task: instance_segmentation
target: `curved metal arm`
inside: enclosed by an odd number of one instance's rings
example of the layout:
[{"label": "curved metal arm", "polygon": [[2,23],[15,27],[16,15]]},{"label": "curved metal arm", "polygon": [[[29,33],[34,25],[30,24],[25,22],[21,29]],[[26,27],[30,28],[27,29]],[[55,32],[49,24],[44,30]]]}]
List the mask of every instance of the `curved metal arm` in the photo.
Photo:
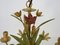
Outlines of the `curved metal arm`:
[{"label": "curved metal arm", "polygon": [[30,6],[31,8],[32,2],[32,0],[30,0],[29,8]]},{"label": "curved metal arm", "polygon": [[[27,7],[31,7],[32,5],[32,0],[28,0],[26,3],[26,4]],[[27,5],[28,4],[29,2],[29,5]]]}]

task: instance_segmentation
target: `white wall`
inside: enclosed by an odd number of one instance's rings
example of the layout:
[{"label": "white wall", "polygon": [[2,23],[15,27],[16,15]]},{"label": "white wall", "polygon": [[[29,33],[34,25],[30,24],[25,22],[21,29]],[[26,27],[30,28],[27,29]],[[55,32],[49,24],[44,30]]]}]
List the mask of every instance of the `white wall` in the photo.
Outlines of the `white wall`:
[{"label": "white wall", "polygon": [[[57,40],[57,36],[58,38],[60,35],[60,0],[33,0],[33,7],[37,9],[40,9],[43,13],[44,16],[38,18],[36,22],[36,26],[37,26],[41,23],[49,19],[54,18],[55,18],[55,20],[48,23],[42,26],[40,32],[44,31],[43,30],[47,32],[45,33],[49,32],[51,37],[51,38],[48,42],[46,41],[42,41],[41,45],[54,45]],[[22,29],[23,31],[23,26],[21,22],[18,21],[18,20],[11,16],[12,13],[13,15],[13,13],[22,9],[25,7],[25,4],[27,0],[0,0],[0,39],[2,36],[3,31],[7,30],[9,33],[10,34],[12,34],[17,35],[18,31],[18,29]],[[17,41],[16,40],[12,38],[12,40],[8,43],[15,43],[15,45]],[[26,14],[27,15],[24,11],[23,14],[23,15]],[[0,45],[5,45],[1,43],[0,43]],[[36,12],[32,13],[35,14],[35,13]],[[23,16],[22,15],[22,17],[23,17]]]}]

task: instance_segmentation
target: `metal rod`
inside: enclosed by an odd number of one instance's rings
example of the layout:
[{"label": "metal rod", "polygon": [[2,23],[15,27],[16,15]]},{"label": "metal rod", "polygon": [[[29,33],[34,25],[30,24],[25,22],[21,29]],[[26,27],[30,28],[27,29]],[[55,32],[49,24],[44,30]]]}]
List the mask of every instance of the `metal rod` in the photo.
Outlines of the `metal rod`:
[{"label": "metal rod", "polygon": [[30,0],[29,8],[30,6],[31,8],[32,2],[32,0]]}]

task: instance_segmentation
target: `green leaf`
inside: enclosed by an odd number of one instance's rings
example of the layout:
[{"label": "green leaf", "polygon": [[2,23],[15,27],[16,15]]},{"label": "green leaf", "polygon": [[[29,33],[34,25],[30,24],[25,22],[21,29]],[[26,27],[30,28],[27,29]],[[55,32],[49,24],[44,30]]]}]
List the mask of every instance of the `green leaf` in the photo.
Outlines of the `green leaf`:
[{"label": "green leaf", "polygon": [[26,33],[25,32],[22,36],[24,44],[25,45],[30,45],[30,43]]},{"label": "green leaf", "polygon": [[15,39],[22,45],[24,45],[22,39],[14,35],[10,35]]},{"label": "green leaf", "polygon": [[45,33],[45,32],[44,30],[42,33],[43,37]]},{"label": "green leaf", "polygon": [[39,30],[40,29],[36,30],[35,34],[33,36],[31,42],[32,40],[32,45],[34,45],[38,34]]},{"label": "green leaf", "polygon": [[40,24],[37,28],[37,29],[43,25],[55,19],[55,18],[51,19],[50,19]]},{"label": "green leaf", "polygon": [[41,41],[43,40],[43,36],[41,35],[39,35],[39,37],[36,42],[35,45],[40,45]]}]

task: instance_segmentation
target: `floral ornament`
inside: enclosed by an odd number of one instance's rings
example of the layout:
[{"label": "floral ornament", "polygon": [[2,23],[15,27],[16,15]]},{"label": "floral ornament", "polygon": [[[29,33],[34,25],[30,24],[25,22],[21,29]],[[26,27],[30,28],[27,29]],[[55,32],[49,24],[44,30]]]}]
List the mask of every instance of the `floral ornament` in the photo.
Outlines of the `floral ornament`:
[{"label": "floral ornament", "polygon": [[45,38],[43,39],[49,41],[47,40],[51,38],[47,36],[50,34],[48,33],[46,33],[44,37]]},{"label": "floral ornament", "polygon": [[28,16],[27,18],[24,14],[24,18],[26,22],[26,23],[30,25],[31,24],[35,24],[36,18],[38,17],[34,16],[34,18],[31,13],[28,15]]},{"label": "floral ornament", "polygon": [[[21,11],[20,12],[16,12],[15,15],[11,15],[17,19],[22,22],[23,26],[24,26],[24,29],[23,32],[19,30],[19,33],[17,33],[19,35],[19,37],[11,34],[12,37],[17,40],[16,41],[18,41],[20,43],[16,45],[40,45],[42,40],[47,40],[50,39],[50,37],[48,37],[49,33],[45,34],[44,30],[42,34],[39,34],[39,36],[38,36],[39,30],[42,25],[46,24],[47,22],[49,22],[55,19],[54,18],[53,19],[50,19],[42,23],[39,26],[35,27],[35,21],[36,21],[37,17],[42,16],[42,12],[39,12],[39,10],[37,10],[37,12],[36,12],[36,16],[34,16],[30,13],[36,11],[36,9],[32,8],[32,5],[31,5],[32,4],[32,0],[29,1],[27,1],[27,3],[26,3],[27,5],[26,6],[27,8],[22,9],[24,11],[28,13],[28,16],[26,16],[24,15],[24,21],[22,20],[22,18],[21,18]],[[33,24],[33,26],[31,24]],[[33,27],[31,28],[31,26]],[[29,3],[30,3],[30,4]],[[29,4],[29,5],[28,5]],[[32,30],[31,30],[32,29]],[[38,38],[37,38],[38,37]]]},{"label": "floral ornament", "polygon": [[47,40],[50,39],[49,35],[48,37],[49,33],[44,34],[46,33],[43,31],[42,36],[43,36],[43,40],[49,41]]},{"label": "floral ornament", "polygon": [[60,36],[58,39],[58,42],[54,44],[56,45],[60,45]]},{"label": "floral ornament", "polygon": [[6,43],[6,45],[8,45],[7,42],[9,42],[11,38],[8,36],[8,32],[6,31],[3,32],[3,37],[0,39],[2,43]]},{"label": "floral ornament", "polygon": [[14,14],[18,17],[22,16],[21,15],[21,11],[19,12],[15,12]]},{"label": "floral ornament", "polygon": [[38,16],[42,16],[42,12],[39,12],[39,10],[37,10],[36,15]]}]

